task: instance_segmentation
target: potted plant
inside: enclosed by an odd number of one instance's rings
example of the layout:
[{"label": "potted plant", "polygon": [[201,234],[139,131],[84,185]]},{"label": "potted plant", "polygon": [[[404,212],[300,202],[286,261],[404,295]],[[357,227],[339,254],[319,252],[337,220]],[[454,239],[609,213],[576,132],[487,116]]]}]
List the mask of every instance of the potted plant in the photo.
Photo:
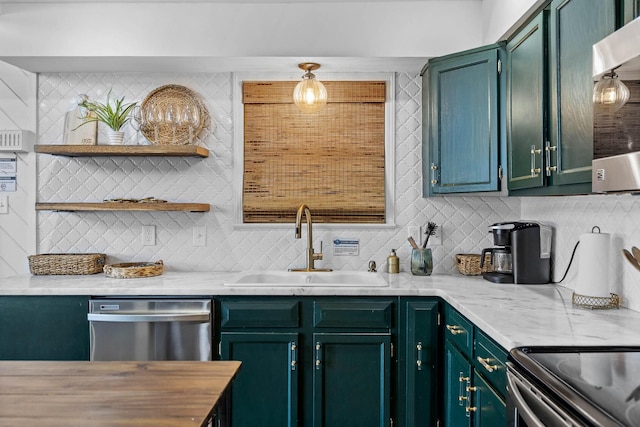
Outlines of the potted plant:
[{"label": "potted plant", "polygon": [[105,124],[109,127],[108,137],[111,144],[122,144],[124,133],[121,129],[131,118],[130,113],[137,104],[137,102],[129,103],[124,102],[124,96],[111,102],[111,89],[107,95],[106,103],[95,102],[87,100],[83,101],[80,105],[88,110],[92,114],[88,114],[85,118],[84,124],[91,122],[101,122]]}]

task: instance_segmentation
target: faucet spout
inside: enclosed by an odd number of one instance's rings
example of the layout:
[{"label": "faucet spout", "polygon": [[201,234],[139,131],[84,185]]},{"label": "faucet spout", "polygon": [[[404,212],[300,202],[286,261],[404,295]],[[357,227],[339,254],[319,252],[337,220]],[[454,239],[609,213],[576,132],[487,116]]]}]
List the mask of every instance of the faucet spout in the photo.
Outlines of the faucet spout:
[{"label": "faucet spout", "polygon": [[320,252],[315,253],[313,246],[312,221],[311,212],[309,208],[306,204],[301,204],[297,211],[295,226],[295,239],[301,239],[302,235],[302,216],[304,215],[306,220],[308,237],[307,254],[306,253],[307,265],[305,269],[290,269],[290,271],[331,271],[331,269],[318,269],[314,267],[315,260],[323,260],[322,247],[322,243]]}]

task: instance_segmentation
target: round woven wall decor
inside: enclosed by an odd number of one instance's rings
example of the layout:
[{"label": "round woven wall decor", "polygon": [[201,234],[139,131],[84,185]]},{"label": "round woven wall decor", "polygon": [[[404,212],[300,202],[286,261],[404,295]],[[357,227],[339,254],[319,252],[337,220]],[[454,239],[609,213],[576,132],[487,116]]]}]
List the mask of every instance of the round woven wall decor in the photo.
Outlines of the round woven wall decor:
[{"label": "round woven wall decor", "polygon": [[[141,104],[141,113],[143,120],[141,131],[146,138],[153,144],[164,145],[185,145],[193,143],[204,127],[208,116],[208,111],[197,93],[181,85],[170,84],[156,88],[148,94]],[[191,131],[189,124],[184,122],[184,113],[187,107],[197,115],[198,120],[191,125]],[[170,108],[176,116],[177,125],[167,121],[167,112]]]}]

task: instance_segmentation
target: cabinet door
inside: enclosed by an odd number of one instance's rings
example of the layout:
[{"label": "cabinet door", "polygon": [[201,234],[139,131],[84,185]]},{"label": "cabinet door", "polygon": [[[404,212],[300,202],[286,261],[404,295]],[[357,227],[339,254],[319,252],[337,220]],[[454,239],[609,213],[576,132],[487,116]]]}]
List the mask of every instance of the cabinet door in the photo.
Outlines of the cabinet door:
[{"label": "cabinet door", "polygon": [[444,427],[462,427],[471,425],[470,411],[467,410],[471,403],[468,398],[469,394],[466,387],[471,385],[471,381],[472,369],[470,363],[456,348],[448,339],[445,343],[444,378]]},{"label": "cabinet door", "polygon": [[507,425],[506,420],[506,405],[503,399],[492,389],[481,375],[474,373],[473,388],[473,403],[472,410],[474,419],[473,423],[474,427],[488,427],[503,426]]},{"label": "cabinet door", "polygon": [[[618,0],[553,0],[550,7],[550,56],[549,60],[551,92],[551,112],[549,158],[549,171],[551,184],[555,186],[591,182],[591,162],[593,158],[593,118],[592,95],[593,86],[592,69],[592,45],[615,30]],[[586,191],[590,191],[589,184]]]},{"label": "cabinet door", "polygon": [[436,417],[436,377],[438,358],[438,338],[437,327],[438,305],[437,301],[423,300],[401,300],[398,342],[399,351],[398,358],[399,369],[398,388],[402,398],[398,400],[397,420],[400,426],[413,427],[435,425]]},{"label": "cabinet door", "polygon": [[221,332],[221,360],[238,360],[242,362],[242,366],[232,386],[231,399],[231,425],[235,427],[251,427],[261,425],[298,426],[298,377],[300,368],[298,364],[299,338],[297,333],[277,333],[257,332],[237,333]]},{"label": "cabinet door", "polygon": [[314,333],[313,337],[314,353],[313,380],[313,427],[347,426],[381,427],[390,425],[390,406],[391,338],[390,334],[366,334]]},{"label": "cabinet door", "polygon": [[429,160],[423,163],[423,176],[429,194],[440,194],[482,191],[499,191],[498,164],[498,117],[499,111],[498,92],[499,80],[498,69],[499,47],[430,61],[428,72],[429,110],[429,123],[426,127],[429,143]]},{"label": "cabinet door", "polygon": [[542,12],[507,44],[507,117],[508,183],[509,190],[513,190],[543,186],[545,182],[542,164],[547,127],[545,121],[545,114],[547,102],[546,90],[546,58],[545,49],[546,43],[545,12]]},{"label": "cabinet door", "polygon": [[0,359],[5,360],[89,360],[89,324],[87,319],[88,307],[88,296],[2,296],[0,300]]}]

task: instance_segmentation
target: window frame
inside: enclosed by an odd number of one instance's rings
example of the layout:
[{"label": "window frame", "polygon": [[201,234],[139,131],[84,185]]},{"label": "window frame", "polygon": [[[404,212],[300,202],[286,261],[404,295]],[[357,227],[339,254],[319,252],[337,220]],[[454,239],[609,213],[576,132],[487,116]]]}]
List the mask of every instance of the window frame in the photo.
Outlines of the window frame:
[{"label": "window frame", "polygon": [[[314,223],[314,228],[324,229],[339,228],[392,228],[396,226],[395,217],[395,72],[379,73],[320,73],[317,78],[321,81],[366,81],[377,80],[386,82],[385,119],[385,223],[381,224],[351,223]],[[302,73],[233,73],[233,172],[232,179],[233,201],[233,229],[288,228],[292,226],[287,223],[243,223],[243,187],[244,165],[244,105],[242,101],[242,86],[244,81],[278,81],[287,80],[296,81],[300,80]]]}]

